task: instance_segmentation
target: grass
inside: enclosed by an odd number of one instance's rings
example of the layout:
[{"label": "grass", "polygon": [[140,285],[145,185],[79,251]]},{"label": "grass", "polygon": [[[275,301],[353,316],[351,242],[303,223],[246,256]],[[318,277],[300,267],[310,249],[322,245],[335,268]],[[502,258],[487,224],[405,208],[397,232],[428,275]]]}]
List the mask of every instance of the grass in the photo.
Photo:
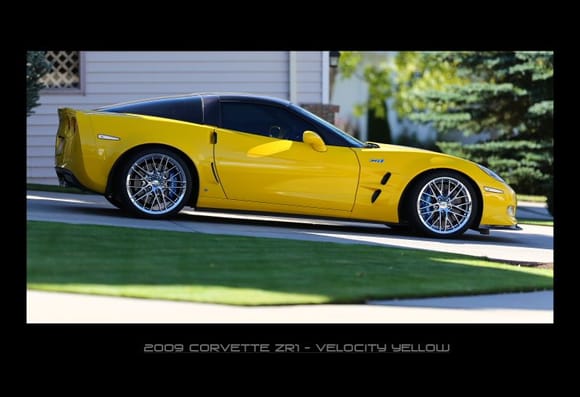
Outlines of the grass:
[{"label": "grass", "polygon": [[528,202],[545,203],[547,202],[547,198],[546,196],[536,195],[531,195],[517,194],[517,198],[518,202]]},{"label": "grass", "polygon": [[91,192],[72,187],[63,187],[55,185],[33,184],[27,182],[27,190],[31,190],[51,192],[65,193],[84,194],[96,194]]},{"label": "grass", "polygon": [[554,221],[552,220],[547,220],[527,219],[522,219],[518,218],[518,224],[538,225],[539,226],[549,226],[553,227],[554,225]]},{"label": "grass", "polygon": [[374,246],[190,233],[101,226],[29,221],[27,232],[27,282],[30,289],[241,305],[309,304],[322,303],[359,303],[371,299],[459,295],[553,289],[553,270],[514,266],[452,254]]}]

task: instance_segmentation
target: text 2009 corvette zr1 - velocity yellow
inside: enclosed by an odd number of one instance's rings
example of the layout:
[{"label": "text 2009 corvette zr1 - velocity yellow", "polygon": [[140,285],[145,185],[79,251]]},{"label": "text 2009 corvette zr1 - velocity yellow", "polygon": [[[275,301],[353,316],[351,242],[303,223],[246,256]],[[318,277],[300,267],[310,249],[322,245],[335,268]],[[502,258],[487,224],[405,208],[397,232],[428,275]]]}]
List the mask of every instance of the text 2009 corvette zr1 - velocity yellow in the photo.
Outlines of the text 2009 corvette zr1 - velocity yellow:
[{"label": "text 2009 corvette zr1 - velocity yellow", "polygon": [[118,104],[89,111],[59,108],[59,126],[56,138],[55,167],[61,185],[78,187],[102,194],[117,207],[142,217],[163,218],[176,214],[186,205],[199,209],[222,209],[337,218],[406,226],[419,233],[439,237],[457,236],[471,228],[487,234],[490,228],[517,228],[515,193],[496,173],[476,163],[444,154],[407,147],[359,141],[336,127],[291,102],[278,99],[248,94],[202,93]]}]

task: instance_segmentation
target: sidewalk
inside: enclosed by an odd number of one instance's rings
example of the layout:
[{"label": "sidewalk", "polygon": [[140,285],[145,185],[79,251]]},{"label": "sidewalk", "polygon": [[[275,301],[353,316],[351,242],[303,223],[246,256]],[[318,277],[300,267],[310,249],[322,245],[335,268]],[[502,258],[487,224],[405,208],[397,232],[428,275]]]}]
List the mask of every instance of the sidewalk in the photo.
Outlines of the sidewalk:
[{"label": "sidewalk", "polygon": [[271,323],[347,324],[358,323],[422,323],[426,324],[453,323],[553,323],[553,291],[549,291],[440,298],[376,301],[365,304],[344,304],[265,306],[250,307],[188,302],[167,301],[27,290],[27,323],[112,323],[125,324],[132,323],[149,324],[202,323],[221,324],[244,323],[260,324]]}]

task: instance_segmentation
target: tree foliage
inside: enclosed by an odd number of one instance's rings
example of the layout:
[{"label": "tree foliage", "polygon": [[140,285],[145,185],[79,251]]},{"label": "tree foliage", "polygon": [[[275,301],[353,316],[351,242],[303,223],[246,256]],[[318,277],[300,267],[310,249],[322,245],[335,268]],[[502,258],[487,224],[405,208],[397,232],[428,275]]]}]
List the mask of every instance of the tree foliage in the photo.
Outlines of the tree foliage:
[{"label": "tree foliage", "polygon": [[431,122],[437,130],[443,133],[455,130],[470,134],[493,131],[496,139],[552,139],[553,135],[553,52],[449,52],[445,53],[430,53],[422,55],[431,62],[450,65],[455,76],[462,80],[458,83],[449,83],[442,87],[418,87],[423,78],[420,74],[411,84],[415,89],[413,93],[425,106],[421,109],[412,109],[408,114],[412,119],[424,122]]},{"label": "tree foliage", "polygon": [[[363,107],[373,108],[380,117],[386,99],[392,98],[394,108],[400,117],[405,117],[417,122],[431,125],[438,131],[439,147],[445,152],[468,158],[488,166],[500,174],[520,193],[543,194],[550,192],[553,172],[553,52],[510,51],[506,52],[400,52],[384,62],[364,65],[362,69],[362,77],[369,85],[370,100]],[[341,56],[341,74],[346,77],[359,72],[361,55],[357,53],[347,53]],[[478,134],[479,144],[465,145],[455,142],[448,142],[450,132],[459,132],[467,136]]]},{"label": "tree foliage", "polygon": [[51,66],[46,60],[44,51],[27,51],[26,76],[26,82],[27,86],[26,90],[27,102],[27,117],[34,113],[32,109],[40,104],[38,102],[39,98],[39,92],[44,86],[40,81],[41,77],[45,75],[49,71]]}]

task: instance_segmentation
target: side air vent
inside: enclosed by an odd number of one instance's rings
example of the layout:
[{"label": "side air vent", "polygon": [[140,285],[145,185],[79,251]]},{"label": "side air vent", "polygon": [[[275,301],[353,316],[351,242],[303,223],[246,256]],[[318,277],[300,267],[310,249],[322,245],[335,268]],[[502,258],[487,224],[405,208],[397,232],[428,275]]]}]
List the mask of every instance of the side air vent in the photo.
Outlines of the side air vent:
[{"label": "side air vent", "polygon": [[371,199],[371,203],[374,203],[377,199],[381,193],[382,191],[379,189],[377,189],[372,195]]},{"label": "side air vent", "polygon": [[389,172],[387,172],[383,177],[381,181],[381,185],[385,185],[388,181],[391,176],[391,173]]}]

